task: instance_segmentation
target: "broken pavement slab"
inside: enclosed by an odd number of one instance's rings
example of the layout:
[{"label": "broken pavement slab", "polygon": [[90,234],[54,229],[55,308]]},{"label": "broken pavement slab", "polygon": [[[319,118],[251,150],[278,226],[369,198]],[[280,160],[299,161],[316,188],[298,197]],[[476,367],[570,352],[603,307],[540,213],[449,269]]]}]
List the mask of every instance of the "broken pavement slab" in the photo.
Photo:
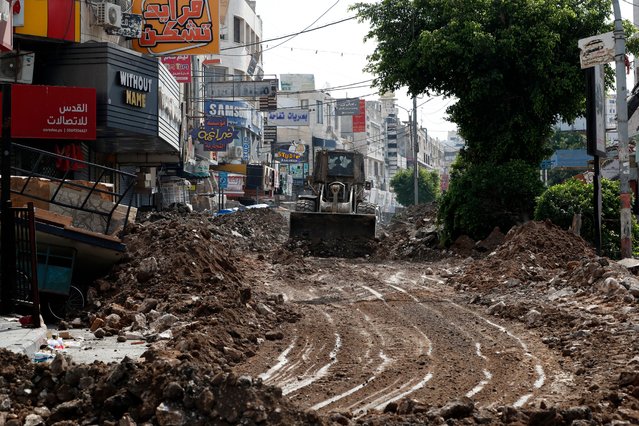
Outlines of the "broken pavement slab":
[{"label": "broken pavement slab", "polygon": [[114,362],[119,363],[126,357],[132,360],[138,360],[148,347],[147,342],[138,340],[127,340],[123,342],[118,342],[118,336],[106,336],[102,338],[96,338],[92,332],[88,329],[76,329],[61,331],[51,329],[49,334],[64,336],[66,332],[70,338],[66,339],[63,338],[63,342],[72,343],[63,350],[64,354],[70,357],[73,362],[80,364],[89,364],[95,361],[100,361],[106,363]]},{"label": "broken pavement slab", "polygon": [[7,349],[15,353],[25,354],[31,359],[42,345],[46,345],[48,329],[41,318],[41,325],[39,328],[34,328],[24,327],[20,324],[18,316],[4,316],[0,318],[0,347]]},{"label": "broken pavement slab", "polygon": [[626,258],[621,260],[617,261],[617,263],[625,267],[632,272],[636,272],[639,268],[639,259],[631,258]]}]

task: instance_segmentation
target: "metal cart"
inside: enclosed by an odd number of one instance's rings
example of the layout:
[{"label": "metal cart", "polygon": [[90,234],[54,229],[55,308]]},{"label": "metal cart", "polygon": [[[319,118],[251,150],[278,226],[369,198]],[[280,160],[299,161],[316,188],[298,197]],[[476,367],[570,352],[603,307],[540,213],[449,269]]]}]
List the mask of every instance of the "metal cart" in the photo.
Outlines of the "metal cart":
[{"label": "metal cart", "polygon": [[76,250],[71,248],[49,245],[39,246],[37,252],[38,261],[37,266],[38,286],[40,293],[47,294],[47,305],[51,315],[58,319],[64,319],[67,313],[76,310],[83,309],[85,302],[84,295],[80,289],[72,284],[73,273],[74,269]]}]

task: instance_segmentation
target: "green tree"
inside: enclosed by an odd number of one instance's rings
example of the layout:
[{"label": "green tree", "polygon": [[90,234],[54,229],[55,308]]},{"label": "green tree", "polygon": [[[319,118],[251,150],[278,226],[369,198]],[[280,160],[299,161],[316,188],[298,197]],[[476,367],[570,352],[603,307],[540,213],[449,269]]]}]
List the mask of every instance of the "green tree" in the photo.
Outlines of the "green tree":
[{"label": "green tree", "polygon": [[[397,200],[400,204],[406,206],[414,204],[414,169],[402,169],[395,174],[392,178],[390,184],[396,194]],[[418,182],[418,203],[428,203],[436,200],[439,194],[439,187],[440,183],[438,174],[434,171],[428,171],[424,169],[419,169]]]},{"label": "green tree", "polygon": [[[353,7],[361,20],[370,22],[369,38],[377,41],[377,47],[369,57],[366,70],[376,76],[374,84],[384,91],[392,91],[406,86],[410,94],[438,94],[459,99],[447,109],[450,119],[458,125],[459,134],[466,140],[466,146],[460,154],[464,167],[457,170],[452,179],[468,179],[464,174],[491,167],[505,165],[514,160],[520,160],[534,168],[550,154],[547,142],[552,133],[552,126],[560,118],[570,122],[583,112],[585,87],[584,72],[580,69],[578,39],[610,31],[611,4],[608,0],[435,0],[382,0],[373,4],[357,3]],[[485,204],[473,206],[464,203],[477,201],[459,191],[448,191],[443,198],[458,197],[449,203],[486,217],[506,217],[509,211],[491,213],[490,210],[510,206]],[[467,223],[448,216],[442,222],[456,228],[449,230],[450,235],[470,231],[463,228]],[[494,183],[503,189],[516,187],[506,181]],[[534,199],[522,200],[523,205],[534,205]],[[446,214],[455,215],[455,210],[449,210]]]},{"label": "green tree", "polygon": [[458,162],[453,170],[448,190],[440,202],[438,220],[443,226],[441,240],[447,246],[463,233],[475,239],[485,238],[497,225],[504,233],[514,224],[525,222],[532,217],[535,205],[533,200],[545,190],[536,166],[531,166],[520,160],[515,160],[499,165],[470,165]]}]

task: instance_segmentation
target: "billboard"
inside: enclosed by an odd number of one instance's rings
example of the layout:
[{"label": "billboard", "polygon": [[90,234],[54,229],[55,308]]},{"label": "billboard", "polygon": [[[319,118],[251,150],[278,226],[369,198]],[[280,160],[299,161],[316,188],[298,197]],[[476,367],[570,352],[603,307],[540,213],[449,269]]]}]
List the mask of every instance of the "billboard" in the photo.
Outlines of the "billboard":
[{"label": "billboard", "polygon": [[133,0],[132,13],[142,15],[143,27],[141,37],[132,41],[133,49],[142,53],[154,56],[173,55],[192,55],[219,54],[219,2],[206,0],[155,0],[151,3],[144,0]]},{"label": "billboard", "polygon": [[20,1],[13,9],[14,17],[17,17],[17,23],[14,23],[14,30],[16,34],[42,37],[75,42],[80,42],[80,11],[81,7],[80,0],[45,0],[41,1],[28,1]]},{"label": "billboard", "polygon": [[96,123],[97,119],[96,100],[96,89],[92,88],[65,87],[59,86],[21,85],[17,84],[12,86],[11,113],[11,137],[16,138],[96,140]]}]

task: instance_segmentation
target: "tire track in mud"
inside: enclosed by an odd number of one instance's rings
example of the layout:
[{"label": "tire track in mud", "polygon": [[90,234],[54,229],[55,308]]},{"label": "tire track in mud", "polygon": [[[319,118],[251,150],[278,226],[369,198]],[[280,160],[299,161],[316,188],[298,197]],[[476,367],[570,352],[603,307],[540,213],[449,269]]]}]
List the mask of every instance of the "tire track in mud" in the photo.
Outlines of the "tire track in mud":
[{"label": "tire track in mud", "polygon": [[407,396],[429,404],[440,405],[463,396],[471,397],[480,406],[512,405],[523,406],[539,394],[546,381],[546,374],[539,358],[533,354],[524,340],[508,329],[446,298],[442,281],[434,275],[427,276],[413,265],[408,271],[387,265],[351,264],[341,261],[326,265],[319,259],[319,272],[296,282],[294,290],[281,283],[290,303],[297,303],[304,312],[304,318],[285,333],[290,338],[285,342],[267,342],[244,372],[255,376],[259,375],[265,383],[281,387],[283,392],[303,407],[323,411],[350,410],[357,416],[371,410],[381,410],[389,403]]}]

